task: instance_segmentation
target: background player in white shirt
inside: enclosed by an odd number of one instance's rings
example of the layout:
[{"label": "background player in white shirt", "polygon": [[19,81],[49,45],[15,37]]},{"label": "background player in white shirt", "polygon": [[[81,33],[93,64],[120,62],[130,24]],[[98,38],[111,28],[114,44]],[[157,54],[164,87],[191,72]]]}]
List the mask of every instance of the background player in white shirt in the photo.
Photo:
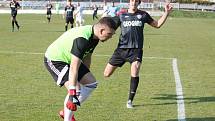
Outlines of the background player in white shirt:
[{"label": "background player in white shirt", "polygon": [[83,7],[79,4],[81,3],[78,3],[76,12],[75,13],[76,21],[75,19],[76,26],[82,26],[84,22],[83,11],[84,10]]},{"label": "background player in white shirt", "polygon": [[105,0],[104,4],[103,9],[102,17],[107,17],[109,12],[109,8],[108,10],[109,6],[108,8],[107,3]]}]

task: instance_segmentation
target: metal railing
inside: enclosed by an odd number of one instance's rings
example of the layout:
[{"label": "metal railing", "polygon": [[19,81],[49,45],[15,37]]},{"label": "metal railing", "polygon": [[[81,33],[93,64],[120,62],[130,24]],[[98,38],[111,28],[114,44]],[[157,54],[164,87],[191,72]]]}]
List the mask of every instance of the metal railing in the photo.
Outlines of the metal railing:
[{"label": "metal railing", "polygon": [[[183,10],[202,10],[211,11],[215,11],[215,5],[199,5],[195,3],[191,4],[172,3],[171,3],[174,9]],[[19,1],[19,2],[22,7],[22,9],[33,9],[38,10],[45,9],[46,1]],[[155,10],[159,10],[164,7],[165,3],[163,2],[145,3],[142,2],[139,6],[140,9]],[[92,7],[95,3],[99,8],[101,10],[102,10],[104,5],[104,2],[80,2],[81,5],[87,10],[93,9],[92,8]],[[51,3],[53,4],[55,10],[56,5],[58,4],[60,10],[63,10],[66,4],[66,1],[56,1]],[[4,9],[10,9],[9,6],[9,2],[11,1],[0,1],[0,10]],[[128,8],[128,3],[124,2],[116,2],[115,4],[116,6],[119,5],[124,8]],[[108,6],[112,6],[112,2],[108,2],[107,4]],[[77,2],[73,2],[74,5],[77,5]]]}]

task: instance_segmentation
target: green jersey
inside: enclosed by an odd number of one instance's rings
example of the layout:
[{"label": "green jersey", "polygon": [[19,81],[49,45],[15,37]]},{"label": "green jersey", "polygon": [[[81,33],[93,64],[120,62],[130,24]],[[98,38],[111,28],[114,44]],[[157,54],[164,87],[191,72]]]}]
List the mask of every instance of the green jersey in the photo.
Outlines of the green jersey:
[{"label": "green jersey", "polygon": [[50,60],[55,61],[61,61],[65,62],[69,64],[71,63],[71,56],[72,54],[81,59],[82,59],[88,54],[93,52],[99,41],[100,40],[97,40],[93,39],[93,26],[91,25],[85,25],[87,26],[78,27],[71,29],[66,32],[62,35],[55,41],[50,45],[46,51],[45,56],[47,58]]}]

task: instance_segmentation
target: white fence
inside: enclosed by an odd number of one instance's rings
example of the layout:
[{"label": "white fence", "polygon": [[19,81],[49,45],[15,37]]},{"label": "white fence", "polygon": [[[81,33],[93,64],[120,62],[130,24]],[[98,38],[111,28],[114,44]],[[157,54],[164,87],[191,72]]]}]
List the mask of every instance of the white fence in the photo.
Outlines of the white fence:
[{"label": "white fence", "polygon": [[[204,5],[200,5],[193,3],[195,4],[186,4],[174,3],[170,3],[172,4],[174,8],[180,10],[180,9],[197,10],[201,10],[214,11],[215,9],[215,5],[208,6]],[[46,1],[19,1],[19,2],[22,7],[22,9],[29,9],[38,10],[45,9]],[[142,2],[139,6],[140,9],[145,9],[156,10],[164,7],[165,3],[161,2],[148,3],[144,3]],[[87,10],[91,10],[93,5],[96,4],[99,8],[99,10],[102,10],[104,3],[102,2],[80,2],[81,5]],[[0,10],[10,9],[9,6],[9,1],[0,1]],[[54,9],[57,4],[59,5],[59,9],[62,10],[63,10],[65,5],[66,5],[66,1],[61,1],[59,2],[52,2],[53,6],[54,4]],[[128,3],[121,3],[117,2],[119,3],[115,3],[115,5],[119,5],[124,8],[128,8]],[[106,4],[109,6],[113,5],[112,4],[111,2]],[[77,2],[73,2],[74,5],[77,5]]]}]

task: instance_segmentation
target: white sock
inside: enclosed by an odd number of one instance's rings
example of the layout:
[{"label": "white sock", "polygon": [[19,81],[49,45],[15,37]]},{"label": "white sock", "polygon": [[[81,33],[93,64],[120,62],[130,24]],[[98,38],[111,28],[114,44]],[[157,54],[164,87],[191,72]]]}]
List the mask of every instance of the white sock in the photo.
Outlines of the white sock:
[{"label": "white sock", "polygon": [[71,121],[72,120],[72,116],[73,114],[72,115],[73,112],[66,107],[66,104],[68,100],[69,96],[69,94],[68,94],[65,99],[64,104],[64,121]]},{"label": "white sock", "polygon": [[94,82],[94,83],[83,85],[81,85],[81,92],[79,98],[78,98],[81,104],[87,99],[92,92],[97,86],[97,82]]}]

